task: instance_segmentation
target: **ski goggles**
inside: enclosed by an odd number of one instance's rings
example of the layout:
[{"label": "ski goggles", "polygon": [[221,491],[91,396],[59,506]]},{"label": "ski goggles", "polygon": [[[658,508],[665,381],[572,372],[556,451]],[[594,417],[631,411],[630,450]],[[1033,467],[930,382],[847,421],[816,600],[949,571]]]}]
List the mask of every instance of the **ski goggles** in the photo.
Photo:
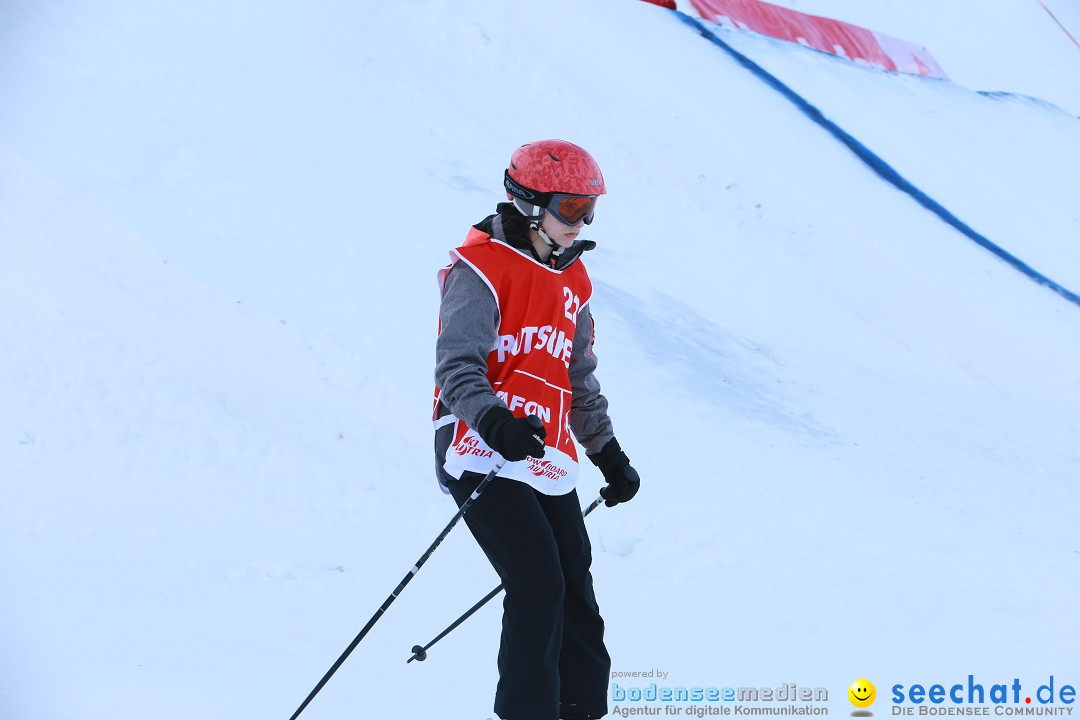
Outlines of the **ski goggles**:
[{"label": "ski goggles", "polygon": [[551,195],[550,201],[546,207],[547,211],[552,213],[556,219],[565,224],[572,226],[583,220],[586,225],[592,223],[598,196],[578,195],[556,193]]}]

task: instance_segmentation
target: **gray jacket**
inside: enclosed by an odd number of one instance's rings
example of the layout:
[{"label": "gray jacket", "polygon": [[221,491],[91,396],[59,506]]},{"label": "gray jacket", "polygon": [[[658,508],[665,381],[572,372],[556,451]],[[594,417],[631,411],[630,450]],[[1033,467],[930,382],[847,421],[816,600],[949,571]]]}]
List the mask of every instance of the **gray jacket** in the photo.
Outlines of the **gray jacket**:
[{"label": "gray jacket", "polygon": [[[436,344],[435,382],[441,391],[437,417],[453,414],[473,429],[487,410],[505,404],[496,395],[487,378],[487,358],[496,343],[500,318],[496,300],[491,290],[475,271],[465,263],[457,262],[445,278],[440,309],[441,331]],[[614,436],[606,399],[594,374],[598,359],[592,351],[594,324],[588,302],[580,311],[570,359],[569,372],[572,394],[570,421],[572,433],[588,455],[596,453]],[[453,424],[438,428],[435,442],[437,474],[442,483],[452,480],[442,470],[446,452],[452,440]],[[479,225],[495,238],[507,242],[498,214]],[[571,258],[568,264],[579,261],[577,256],[594,245],[587,241],[581,241],[565,253]]]}]

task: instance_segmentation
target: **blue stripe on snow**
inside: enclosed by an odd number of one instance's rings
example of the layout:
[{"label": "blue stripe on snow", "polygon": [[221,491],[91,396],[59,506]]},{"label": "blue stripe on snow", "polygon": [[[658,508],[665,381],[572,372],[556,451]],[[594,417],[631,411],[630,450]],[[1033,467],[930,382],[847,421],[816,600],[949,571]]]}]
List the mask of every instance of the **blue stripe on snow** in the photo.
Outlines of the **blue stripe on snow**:
[{"label": "blue stripe on snow", "polygon": [[973,241],[1033,280],[1053,290],[1069,301],[1080,306],[1080,297],[1036,270],[988,239],[955,216],[947,209],[898,173],[894,168],[835,123],[824,116],[821,111],[773,75],[725,42],[710,30],[699,20],[677,11],[681,20],[695,29],[701,35],[721,48],[757,77],[787,98],[805,114],[835,137],[883,179],[909,195],[926,208]]}]

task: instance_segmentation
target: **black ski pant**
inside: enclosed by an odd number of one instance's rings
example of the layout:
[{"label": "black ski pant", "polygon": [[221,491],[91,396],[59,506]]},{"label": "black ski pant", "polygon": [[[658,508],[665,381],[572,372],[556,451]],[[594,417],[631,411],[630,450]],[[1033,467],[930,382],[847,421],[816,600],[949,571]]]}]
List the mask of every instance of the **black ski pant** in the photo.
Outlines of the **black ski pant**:
[{"label": "black ski pant", "polygon": [[[611,663],[603,640],[604,626],[594,594],[591,573],[591,548],[576,491],[560,496],[547,496],[518,481],[497,477],[488,485],[463,518],[503,582],[505,589],[502,635],[498,658],[499,680],[493,709],[503,720],[583,720],[603,717],[607,712],[607,687]],[[481,475],[466,472],[460,480],[446,483],[459,507],[483,480]]]}]

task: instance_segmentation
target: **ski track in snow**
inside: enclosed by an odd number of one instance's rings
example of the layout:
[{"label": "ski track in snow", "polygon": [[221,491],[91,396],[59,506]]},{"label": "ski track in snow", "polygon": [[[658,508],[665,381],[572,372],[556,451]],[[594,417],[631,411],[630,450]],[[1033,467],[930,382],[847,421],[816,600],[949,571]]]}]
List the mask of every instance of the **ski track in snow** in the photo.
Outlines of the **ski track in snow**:
[{"label": "ski track in snow", "polygon": [[[524,140],[561,135],[591,149],[610,186],[589,234],[600,246],[589,258],[601,380],[620,440],[644,479],[635,502],[589,516],[596,582],[615,670],[664,669],[675,686],[828,686],[832,712],[850,712],[842,691],[859,676],[879,684],[1020,678],[1032,688],[1051,675],[1075,685],[1080,447],[1080,312],[972,244],[882,182],[785,102],[662,9],[631,0],[345,4],[320,9],[196,3],[4,3],[0,13],[0,291],[0,720],[117,720],[284,717],[295,708],[454,512],[433,480],[429,413],[437,303],[435,272],[468,228],[502,199],[499,183],[507,154]],[[878,72],[764,38],[725,31],[725,39],[767,68],[973,227],[1068,287],[1079,288],[1080,87],[1069,83],[1080,56],[1037,3],[786,1],[928,45],[955,83]],[[500,616],[496,600],[440,643],[425,663],[405,664],[411,645],[426,642],[498,582],[467,531],[456,529],[303,716],[308,719],[490,717]],[[535,102],[521,103],[521,69],[541,68]],[[586,462],[578,489],[584,503],[602,486],[598,471]],[[1078,17],[1054,2],[1063,24]]]}]

